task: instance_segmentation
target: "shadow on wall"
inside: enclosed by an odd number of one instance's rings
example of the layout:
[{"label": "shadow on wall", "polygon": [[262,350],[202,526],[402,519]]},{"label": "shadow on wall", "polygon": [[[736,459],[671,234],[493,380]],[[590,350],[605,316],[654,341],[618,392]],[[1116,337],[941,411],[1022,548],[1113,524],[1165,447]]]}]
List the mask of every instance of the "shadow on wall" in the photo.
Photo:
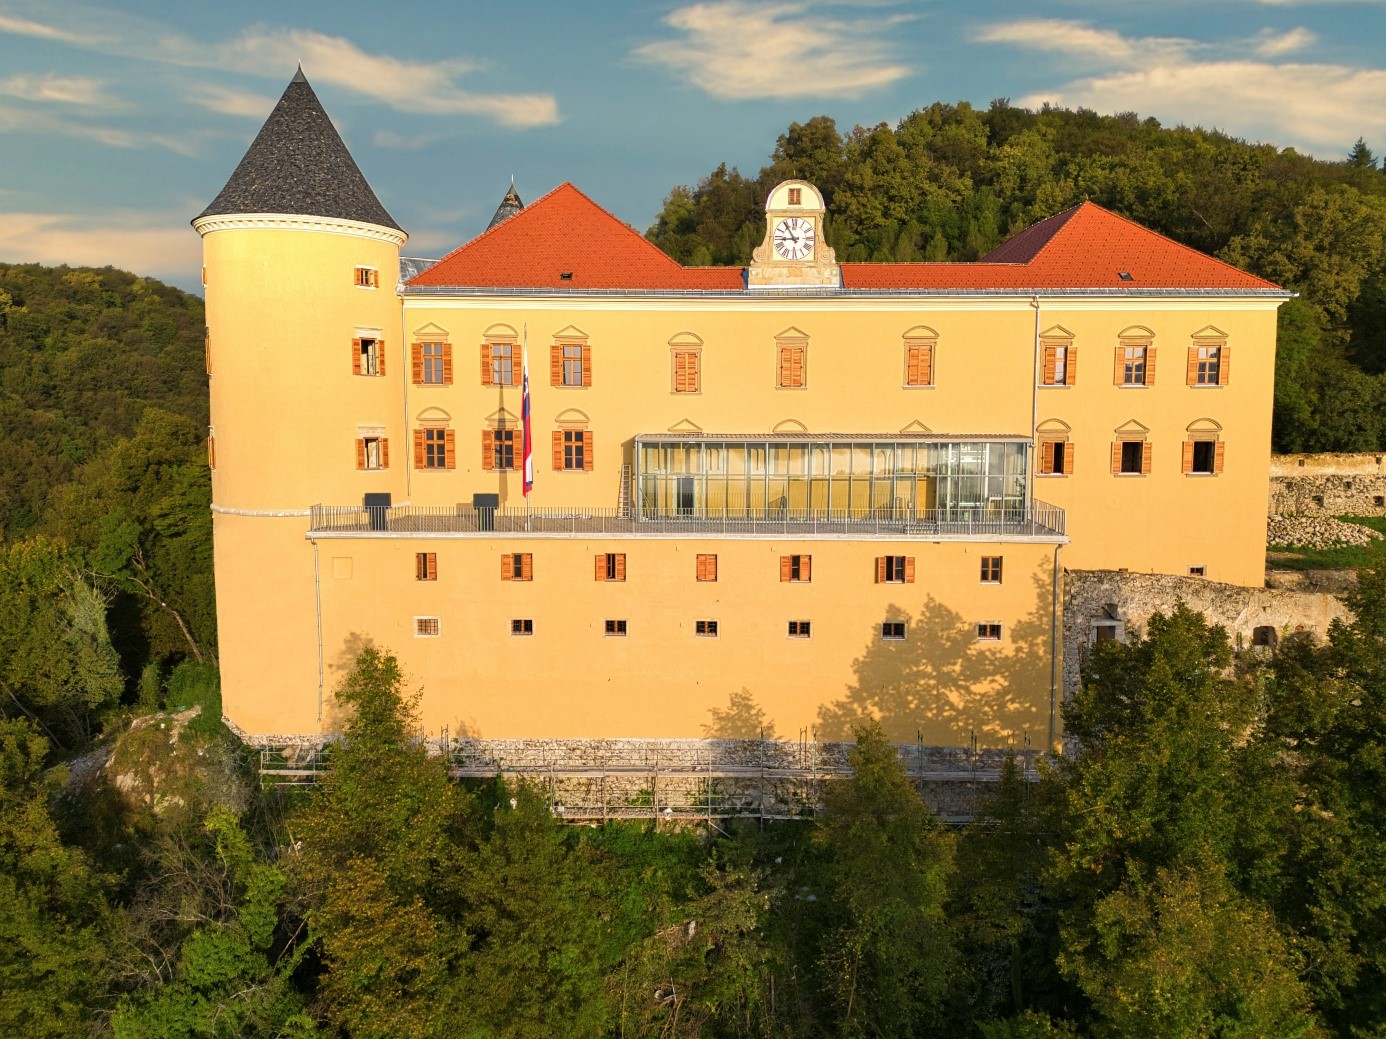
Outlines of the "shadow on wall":
[{"label": "shadow on wall", "polygon": [[880,625],[873,625],[865,652],[853,663],[856,680],[842,699],[819,708],[818,739],[851,740],[854,728],[871,719],[878,720],[891,742],[968,747],[975,738],[978,747],[1044,747],[1048,737],[1052,642],[1052,585],[1049,567],[1041,565],[1031,577],[1035,602],[1027,616],[1004,632],[1001,642],[980,641],[977,636],[978,618],[964,617],[927,595],[915,614],[899,604],[891,604],[886,620],[906,623],[906,638],[898,641],[882,639]]},{"label": "shadow on wall", "polygon": [[337,693],[348,676],[353,671],[361,652],[376,645],[369,636],[356,632],[351,632],[344,639],[341,647],[335,656],[326,661],[325,685],[327,694],[324,705],[323,732],[343,733],[350,718],[350,711],[337,699]]},{"label": "shadow on wall", "polygon": [[776,739],[775,723],[755,701],[749,689],[743,687],[740,691],[732,692],[729,697],[729,704],[726,709],[710,708],[711,721],[702,726],[703,736],[710,739]]}]

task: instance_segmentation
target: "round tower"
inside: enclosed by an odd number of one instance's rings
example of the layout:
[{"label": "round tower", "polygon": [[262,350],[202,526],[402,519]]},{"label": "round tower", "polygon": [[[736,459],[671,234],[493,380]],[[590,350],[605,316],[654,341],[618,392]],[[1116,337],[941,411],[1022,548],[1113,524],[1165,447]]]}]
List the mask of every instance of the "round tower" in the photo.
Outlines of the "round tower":
[{"label": "round tower", "polygon": [[399,291],[399,250],[407,236],[379,202],[299,69],[224,188],[192,223],[203,241],[211,427],[214,553],[224,711],[248,735],[263,737],[331,730],[332,659],[324,660],[321,581],[352,577],[351,547],[322,552],[310,529],[309,510],[312,505],[360,505],[367,493],[403,498],[408,454],[403,414],[407,378]]}]

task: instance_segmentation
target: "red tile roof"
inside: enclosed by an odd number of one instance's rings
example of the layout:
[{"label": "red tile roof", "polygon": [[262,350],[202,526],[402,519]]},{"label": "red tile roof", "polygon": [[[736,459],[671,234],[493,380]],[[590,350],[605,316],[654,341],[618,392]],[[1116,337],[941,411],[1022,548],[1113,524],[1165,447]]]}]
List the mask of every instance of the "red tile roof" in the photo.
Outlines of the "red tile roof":
[{"label": "red tile roof", "polygon": [[[842,263],[843,288],[873,290],[1179,289],[1266,290],[1278,286],[1167,238],[1088,201],[1027,228],[975,263]],[[737,267],[703,268],[683,267],[569,183],[564,183],[508,220],[484,232],[409,281],[408,286],[578,289],[737,290],[744,288],[744,271]]]}]

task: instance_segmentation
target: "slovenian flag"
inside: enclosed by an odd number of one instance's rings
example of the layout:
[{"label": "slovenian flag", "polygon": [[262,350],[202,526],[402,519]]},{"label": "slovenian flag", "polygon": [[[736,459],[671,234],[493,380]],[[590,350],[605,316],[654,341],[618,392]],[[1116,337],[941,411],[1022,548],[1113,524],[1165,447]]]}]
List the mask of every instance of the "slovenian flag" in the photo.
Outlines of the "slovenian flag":
[{"label": "slovenian flag", "polygon": [[534,476],[532,452],[531,409],[528,367],[527,341],[523,348],[522,361],[522,478],[523,495],[527,498],[533,489]]}]

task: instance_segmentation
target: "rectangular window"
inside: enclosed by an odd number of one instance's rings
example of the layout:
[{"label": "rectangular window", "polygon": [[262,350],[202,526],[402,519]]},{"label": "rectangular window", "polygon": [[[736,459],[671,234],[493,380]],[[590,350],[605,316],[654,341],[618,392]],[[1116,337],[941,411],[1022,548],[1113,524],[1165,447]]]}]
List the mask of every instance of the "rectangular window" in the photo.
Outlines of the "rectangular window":
[{"label": "rectangular window", "polygon": [[439,617],[414,617],[415,637],[439,637],[441,625]]},{"label": "rectangular window", "polygon": [[876,583],[914,583],[915,557],[898,556],[885,556],[876,558]]},{"label": "rectangular window", "polygon": [[1230,368],[1230,348],[1220,342],[1213,344],[1206,342],[1192,346],[1188,350],[1186,381],[1189,386],[1205,387],[1226,385]]},{"label": "rectangular window", "polygon": [[511,429],[483,430],[482,439],[482,448],[483,452],[482,463],[484,470],[513,470],[517,468],[516,457],[516,431]]},{"label": "rectangular window", "polygon": [[429,427],[414,431],[415,469],[453,469],[455,456],[455,435],[452,430],[438,427]]},{"label": "rectangular window", "polygon": [[1133,440],[1113,442],[1112,472],[1117,474],[1134,475],[1148,475],[1151,468],[1152,446],[1148,441]]},{"label": "rectangular window", "polygon": [[615,636],[622,637],[627,635],[627,621],[624,619],[609,619],[605,621],[605,634],[608,636]]},{"label": "rectangular window", "polygon": [[374,288],[378,287],[378,272],[376,269],[367,267],[356,267],[354,273],[355,285],[359,287],[368,288]]},{"label": "rectangular window", "polygon": [[418,552],[416,556],[416,581],[437,581],[437,566],[436,553],[428,552]]},{"label": "rectangular window", "polygon": [[553,432],[553,468],[558,471],[591,471],[593,467],[593,433],[587,430],[565,430]]},{"label": "rectangular window", "polygon": [[413,383],[420,385],[450,385],[452,381],[452,369],[451,344],[444,342],[420,342],[413,345],[412,353]]},{"label": "rectangular window", "polygon": [[905,622],[895,621],[882,622],[881,629],[881,636],[882,640],[891,641],[903,641],[906,636],[906,626]]},{"label": "rectangular window", "polygon": [[352,354],[353,374],[367,376],[385,376],[383,341],[373,337],[360,337],[352,340]]},{"label": "rectangular window", "polygon": [[584,371],[583,355],[586,349],[580,345],[565,345],[561,347],[562,357],[562,385],[576,387],[584,385],[583,375]]},{"label": "rectangular window", "polygon": [[1222,473],[1225,446],[1223,442],[1209,439],[1187,440],[1183,446],[1183,470],[1184,474],[1213,475]]},{"label": "rectangular window", "polygon": [[532,581],[532,553],[507,553],[501,555],[501,577],[503,581]]},{"label": "rectangular window", "polygon": [[508,343],[496,343],[491,345],[491,384],[502,386],[518,384],[515,371],[515,345]]},{"label": "rectangular window", "polygon": [[906,386],[933,386],[933,369],[934,343],[930,340],[906,340]]},{"label": "rectangular window", "polygon": [[1070,345],[1048,345],[1043,347],[1043,359],[1042,386],[1071,386],[1076,382],[1077,360],[1077,348]]},{"label": "rectangular window", "polygon": [[1065,440],[1044,440],[1040,442],[1039,475],[1071,475],[1073,471],[1073,445]]},{"label": "rectangular window", "polygon": [[780,582],[811,582],[811,555],[789,555],[780,557]]},{"label": "rectangular window", "polygon": [[1123,339],[1115,349],[1114,383],[1120,386],[1154,386],[1156,379],[1156,350],[1149,340],[1135,340]]},{"label": "rectangular window", "polygon": [[806,344],[782,344],[778,346],[777,388],[804,388],[806,384],[805,374]]},{"label": "rectangular window", "polygon": [[1206,577],[1206,566],[1190,566],[1188,569],[1188,575],[1195,577]]},{"label": "rectangular window", "polygon": [[626,580],[626,557],[624,553],[604,553],[595,555],[595,581],[622,582]]},{"label": "rectangular window", "polygon": [[673,392],[678,393],[700,393],[700,352],[692,350],[673,351]]},{"label": "rectangular window", "polygon": [[528,618],[522,619],[512,619],[510,631],[513,636],[532,636],[534,631],[533,620]]},{"label": "rectangular window", "polygon": [[718,633],[718,621],[714,620],[697,620],[695,623],[695,631],[697,636],[704,637],[717,637]]},{"label": "rectangular window", "polygon": [[788,205],[795,206],[801,205],[802,189],[798,187],[792,187],[788,189]]},{"label": "rectangular window", "polygon": [[811,638],[811,628],[810,621],[806,620],[792,620],[788,622],[788,637],[793,638]]},{"label": "rectangular window", "polygon": [[696,580],[700,582],[716,582],[718,578],[718,556],[714,554],[698,554],[696,558]]},{"label": "rectangular window", "polygon": [[358,470],[380,470],[388,468],[388,438],[373,436],[357,438],[356,443],[356,458]]},{"label": "rectangular window", "polygon": [[991,583],[1000,584],[1002,580],[1002,568],[1003,556],[985,556],[981,558],[980,579],[982,583]]},{"label": "rectangular window", "polygon": [[976,625],[976,637],[978,641],[999,641],[1002,637],[1002,625],[997,622],[981,622]]}]

